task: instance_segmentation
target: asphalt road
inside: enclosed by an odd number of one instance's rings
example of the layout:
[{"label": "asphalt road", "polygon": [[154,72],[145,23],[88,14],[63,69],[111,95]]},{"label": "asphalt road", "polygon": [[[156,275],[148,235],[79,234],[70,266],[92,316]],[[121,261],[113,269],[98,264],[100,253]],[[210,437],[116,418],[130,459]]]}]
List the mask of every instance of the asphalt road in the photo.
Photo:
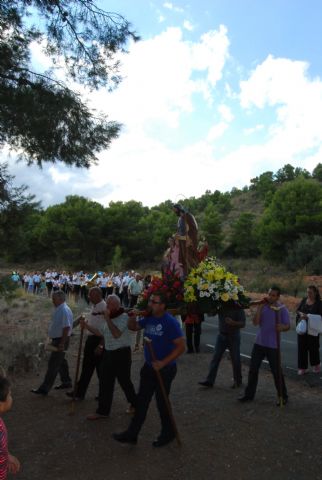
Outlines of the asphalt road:
[{"label": "asphalt road", "polygon": [[[321,375],[310,373],[301,377],[297,377],[297,335],[294,329],[289,331],[281,334],[281,354],[283,370],[286,375],[290,375],[307,382],[310,386],[314,386],[318,385],[322,387],[322,372]],[[201,346],[202,350],[211,353],[213,352],[218,331],[218,316],[214,317],[206,316],[206,318],[202,325]],[[245,328],[241,330],[241,355],[243,360],[247,362],[250,358],[253,345],[254,344],[258,327],[253,326],[248,320]],[[267,361],[265,359],[263,363],[267,365]],[[321,357],[322,359],[322,350],[320,347]]]}]

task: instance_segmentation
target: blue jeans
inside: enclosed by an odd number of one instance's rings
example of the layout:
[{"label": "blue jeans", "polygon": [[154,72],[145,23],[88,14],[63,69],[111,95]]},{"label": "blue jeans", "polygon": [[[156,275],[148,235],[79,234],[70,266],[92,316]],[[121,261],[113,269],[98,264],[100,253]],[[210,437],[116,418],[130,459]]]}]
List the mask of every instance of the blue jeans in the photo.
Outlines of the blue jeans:
[{"label": "blue jeans", "polygon": [[228,348],[231,358],[233,370],[233,376],[235,384],[240,385],[242,382],[241,366],[240,355],[240,331],[238,330],[232,334],[227,334],[219,333],[217,337],[214,354],[210,364],[209,371],[208,375],[206,380],[212,384],[214,383],[216,378],[219,365],[223,355],[226,349]]}]

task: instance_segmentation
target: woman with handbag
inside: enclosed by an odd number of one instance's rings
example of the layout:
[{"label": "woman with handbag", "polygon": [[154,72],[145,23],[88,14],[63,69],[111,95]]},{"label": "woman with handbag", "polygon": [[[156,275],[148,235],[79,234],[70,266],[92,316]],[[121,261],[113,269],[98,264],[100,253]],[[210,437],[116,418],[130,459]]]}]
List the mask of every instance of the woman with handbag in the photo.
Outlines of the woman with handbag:
[{"label": "woman with handbag", "polygon": [[[308,361],[309,359],[314,373],[320,373],[320,367],[319,336],[308,335],[306,327],[306,332],[297,335],[298,341],[298,375],[303,375],[308,372]],[[319,291],[317,287],[313,285],[307,286],[307,296],[303,298],[299,305],[297,310],[296,321],[297,324],[303,320],[307,322],[308,318],[308,314],[313,314],[322,315],[322,304]]]}]

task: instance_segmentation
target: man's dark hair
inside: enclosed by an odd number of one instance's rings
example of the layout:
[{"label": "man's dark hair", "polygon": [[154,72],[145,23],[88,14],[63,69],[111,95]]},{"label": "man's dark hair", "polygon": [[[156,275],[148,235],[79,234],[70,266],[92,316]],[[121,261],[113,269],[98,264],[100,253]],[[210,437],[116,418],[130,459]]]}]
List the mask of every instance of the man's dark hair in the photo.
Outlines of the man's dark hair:
[{"label": "man's dark hair", "polygon": [[0,402],[5,402],[7,398],[10,391],[10,383],[8,379],[4,377],[0,377]]},{"label": "man's dark hair", "polygon": [[277,292],[279,296],[281,295],[281,291],[280,287],[279,287],[275,285],[271,286],[270,290]]},{"label": "man's dark hair", "polygon": [[155,292],[153,292],[153,296],[158,296],[160,299],[161,303],[162,303],[167,307],[168,302],[168,298],[167,297],[163,292],[157,291]]}]

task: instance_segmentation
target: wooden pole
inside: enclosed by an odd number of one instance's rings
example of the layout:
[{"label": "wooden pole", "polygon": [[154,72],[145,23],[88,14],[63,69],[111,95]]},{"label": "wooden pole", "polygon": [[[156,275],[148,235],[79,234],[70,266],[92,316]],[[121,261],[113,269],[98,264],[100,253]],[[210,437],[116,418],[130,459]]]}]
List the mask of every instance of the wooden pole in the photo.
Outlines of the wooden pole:
[{"label": "wooden pole", "polygon": [[280,337],[280,333],[277,329],[277,325],[281,322],[279,322],[280,314],[279,316],[280,310],[280,309],[276,307],[274,308],[273,308],[275,312],[275,320],[276,332],[277,354],[277,358],[278,380],[278,388],[279,406],[282,408],[284,405],[283,390],[282,373],[281,356]]},{"label": "wooden pole", "polygon": [[[166,392],[165,388],[161,374],[159,370],[155,370],[155,372],[166,406],[172,425],[174,431],[178,446],[182,445],[179,433],[176,424],[167,392]],[[149,337],[144,337],[144,339],[146,343],[150,353],[152,360],[153,361],[157,361],[152,345],[152,341]]]},{"label": "wooden pole", "polygon": [[77,358],[75,375],[73,389],[73,395],[71,403],[70,415],[73,415],[75,412],[75,402],[77,387],[78,378],[79,374],[80,363],[82,351],[83,338],[84,334],[84,328],[81,328],[79,344],[78,353]]}]

